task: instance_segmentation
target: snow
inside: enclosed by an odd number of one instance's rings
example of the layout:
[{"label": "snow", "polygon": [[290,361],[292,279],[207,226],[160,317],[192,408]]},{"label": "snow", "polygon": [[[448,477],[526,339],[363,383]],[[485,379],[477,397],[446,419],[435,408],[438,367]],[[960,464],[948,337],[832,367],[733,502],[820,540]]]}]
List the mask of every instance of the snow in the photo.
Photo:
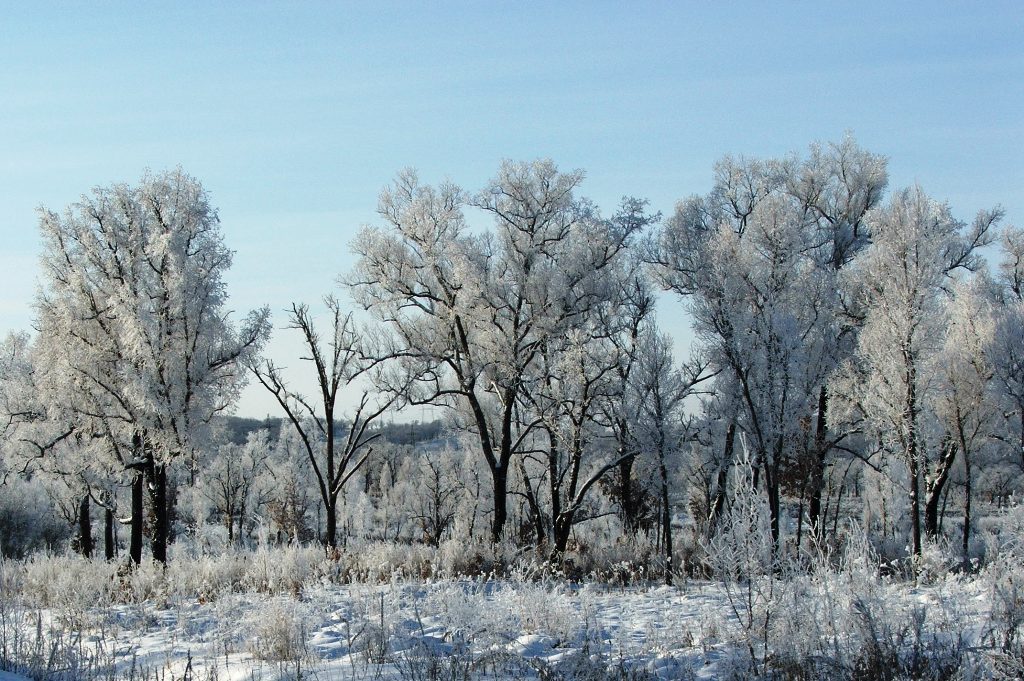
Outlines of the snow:
[{"label": "snow", "polygon": [[[540,670],[563,666],[588,672],[614,667],[664,679],[680,678],[685,671],[701,678],[719,678],[742,652],[727,634],[735,620],[722,584],[692,582],[682,587],[615,588],[606,585],[499,581],[450,580],[427,583],[325,585],[311,588],[296,597],[255,594],[226,594],[212,601],[187,600],[98,607],[82,616],[86,645],[113,657],[122,671],[132,666],[181,678],[188,666],[196,677],[228,680],[281,678],[285,670],[312,672],[319,678],[406,678],[427,664],[490,665],[514,678],[542,678]],[[939,610],[952,597],[960,609],[974,605],[977,614],[988,606],[977,590],[963,588],[950,595],[949,585],[898,589],[893,608],[923,606]],[[0,673],[0,681],[23,681],[21,676]],[[50,611],[50,624],[58,627],[60,618]]]}]

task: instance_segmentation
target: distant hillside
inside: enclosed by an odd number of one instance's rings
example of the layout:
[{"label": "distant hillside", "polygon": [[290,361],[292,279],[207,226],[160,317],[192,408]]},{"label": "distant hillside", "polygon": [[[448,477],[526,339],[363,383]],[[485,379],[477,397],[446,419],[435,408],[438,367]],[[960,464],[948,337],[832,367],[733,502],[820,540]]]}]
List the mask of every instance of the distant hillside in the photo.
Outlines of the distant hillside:
[{"label": "distant hillside", "polygon": [[[410,444],[438,439],[442,432],[442,422],[438,420],[426,422],[390,423],[379,426],[385,439],[396,444]],[[223,420],[228,441],[238,444],[244,443],[250,433],[260,429],[268,429],[273,438],[277,437],[285,420],[281,418],[271,418],[259,419],[231,416],[226,416]],[[336,424],[336,432],[345,432],[348,423],[339,420]]]}]

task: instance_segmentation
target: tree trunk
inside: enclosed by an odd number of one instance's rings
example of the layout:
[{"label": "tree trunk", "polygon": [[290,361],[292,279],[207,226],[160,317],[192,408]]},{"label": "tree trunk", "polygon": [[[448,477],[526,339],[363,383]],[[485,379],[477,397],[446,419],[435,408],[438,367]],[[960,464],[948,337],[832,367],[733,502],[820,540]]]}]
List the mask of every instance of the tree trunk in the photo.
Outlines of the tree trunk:
[{"label": "tree trunk", "polygon": [[141,564],[143,536],[144,508],[144,476],[142,470],[136,470],[132,484],[131,534],[130,541],[129,554],[131,562],[136,565]]},{"label": "tree trunk", "polygon": [[924,532],[927,537],[933,540],[938,537],[938,511],[941,498],[941,492],[944,485],[944,480],[939,486],[927,495],[925,504],[924,517]]},{"label": "tree trunk", "polygon": [[491,468],[494,500],[494,514],[492,526],[492,541],[496,543],[500,542],[507,517],[507,471],[504,466],[500,466]]},{"label": "tree trunk", "polygon": [[667,468],[663,451],[660,458],[661,496],[661,506],[663,538],[663,547],[665,563],[665,584],[671,586],[673,582],[674,565],[673,560],[673,542],[671,522],[671,511],[669,501],[669,485]]},{"label": "tree trunk", "polygon": [[810,478],[810,495],[808,503],[808,523],[813,536],[820,538],[821,532],[821,499],[824,482],[824,476],[826,456],[827,398],[826,388],[822,386],[819,392],[818,411],[815,434],[815,456],[811,463],[812,467]]},{"label": "tree trunk", "polygon": [[165,464],[157,464],[150,459],[150,482],[149,487],[153,516],[153,522],[151,544],[153,559],[162,564],[167,564],[167,552],[169,520],[167,497],[167,476]]},{"label": "tree trunk", "polygon": [[[780,527],[780,519],[781,511],[779,483],[777,473],[770,475],[766,475],[766,493],[768,502],[770,519],[770,530],[773,550],[777,550],[779,546],[781,534]],[[765,471],[769,471],[768,466]]]},{"label": "tree trunk", "polygon": [[558,556],[564,553],[566,549],[573,525],[574,514],[571,510],[560,514],[555,518],[553,531],[554,546],[553,555]]},{"label": "tree trunk", "polygon": [[[921,540],[919,447],[918,443],[917,424],[918,410],[916,390],[916,368],[915,359],[908,355],[905,359],[906,365],[906,383],[907,389],[906,402],[908,423],[907,442],[907,461],[910,478],[910,495],[912,519],[912,535],[913,553],[914,557],[920,557],[922,547]],[[907,347],[911,347],[908,339]]]},{"label": "tree trunk", "polygon": [[797,516],[797,525],[795,543],[798,552],[802,545],[802,540],[804,520],[805,490],[801,488],[801,492]]},{"label": "tree trunk", "polygon": [[104,536],[105,558],[108,561],[112,561],[115,557],[116,550],[114,535],[114,510],[107,505],[104,515]]},{"label": "tree trunk", "polygon": [[619,478],[619,488],[618,492],[624,527],[630,534],[635,534],[639,528],[639,506],[636,492],[634,488],[632,472],[635,456],[629,456],[621,461],[618,466]]},{"label": "tree trunk", "polygon": [[79,532],[79,549],[82,555],[86,558],[91,558],[94,546],[92,537],[91,518],[90,497],[87,492],[80,502],[78,518]]},{"label": "tree trunk", "polygon": [[329,499],[325,509],[326,515],[326,529],[325,544],[329,552],[333,553],[337,546],[337,495]]},{"label": "tree trunk", "polygon": [[920,557],[922,552],[921,531],[920,505],[919,484],[919,474],[916,447],[912,447],[912,452],[908,462],[910,481],[910,494],[912,522],[912,549],[914,557]]},{"label": "tree trunk", "polygon": [[938,513],[939,505],[954,462],[958,446],[947,441],[943,446],[944,450],[933,479],[926,485],[925,522],[925,532],[928,537],[933,539],[937,537],[939,532]]},{"label": "tree trunk", "polygon": [[545,543],[546,537],[546,533],[544,521],[539,502],[526,472],[525,465],[520,464],[524,489],[530,516],[533,526],[536,544],[539,547]]},{"label": "tree trunk", "polygon": [[965,468],[965,491],[964,514],[964,523],[962,539],[962,551],[965,562],[969,554],[969,545],[971,521],[971,507],[972,487],[970,458],[965,454],[964,458]]},{"label": "tree trunk", "polygon": [[733,422],[728,428],[726,435],[722,462],[719,468],[716,484],[716,490],[708,521],[707,533],[709,537],[713,534],[718,521],[724,513],[727,494],[728,473],[733,454],[736,428]]}]

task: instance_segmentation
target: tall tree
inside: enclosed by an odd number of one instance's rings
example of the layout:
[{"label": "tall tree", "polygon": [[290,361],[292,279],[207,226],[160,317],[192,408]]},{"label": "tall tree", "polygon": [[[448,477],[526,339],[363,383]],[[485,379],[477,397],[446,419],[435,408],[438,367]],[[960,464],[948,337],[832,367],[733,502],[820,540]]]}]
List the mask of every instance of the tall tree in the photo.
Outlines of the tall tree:
[{"label": "tall tree", "polygon": [[[921,555],[921,479],[928,464],[923,432],[925,409],[937,388],[936,358],[940,349],[945,322],[943,302],[952,277],[959,270],[975,270],[980,264],[978,249],[989,242],[993,225],[1001,215],[999,211],[981,212],[970,227],[952,217],[948,207],[929,198],[918,186],[894,194],[888,204],[868,215],[874,242],[848,273],[848,284],[858,291],[866,314],[854,357],[833,395],[847,403],[840,418],[862,419],[866,429],[906,466],[913,553]],[[950,453],[932,452],[942,459]]]},{"label": "tall tree", "polygon": [[982,449],[991,444],[999,430],[1001,415],[997,393],[993,388],[993,372],[987,351],[991,346],[994,330],[994,312],[986,275],[981,273],[954,287],[954,295],[947,303],[946,317],[949,321],[937,364],[939,385],[934,406],[942,441],[939,445],[941,455],[925,480],[925,533],[932,537],[938,536],[940,499],[949,481],[957,453],[962,462],[964,473],[964,525],[962,537],[962,552],[966,559],[970,537],[974,465]]},{"label": "tall tree", "polygon": [[[37,303],[39,334],[46,342],[51,374],[66,379],[54,381],[50,399],[67,399],[79,416],[97,424],[93,430],[108,433],[128,467],[136,470],[136,495],[141,487],[141,472],[145,472],[154,512],[152,544],[154,560],[165,561],[169,527],[166,467],[200,443],[212,416],[227,409],[237,396],[244,379],[241,361],[258,351],[269,331],[267,308],[250,313],[239,331],[229,322],[223,308],[227,298],[223,275],[230,266],[233,254],[224,246],[218,217],[200,183],[180,170],[144,176],[136,187],[120,184],[97,189],[60,213],[43,209],[39,223],[44,241],[44,286]],[[140,509],[133,503],[133,516]]]},{"label": "tall tree", "polygon": [[643,328],[633,370],[627,385],[627,393],[624,405],[632,420],[631,436],[637,451],[651,458],[656,464],[658,471],[661,516],[659,520],[665,568],[665,583],[671,586],[675,567],[672,525],[672,470],[678,467],[687,436],[688,425],[683,414],[684,400],[696,394],[699,385],[714,378],[709,362],[696,355],[679,368],[675,367],[670,338],[662,334],[656,326],[652,324]]},{"label": "tall tree", "polygon": [[[779,490],[791,464],[808,458],[805,488],[809,488],[811,525],[816,527],[827,455],[844,436],[827,433],[827,398],[825,387],[828,375],[851,343],[843,340],[842,310],[835,283],[838,272],[870,241],[864,215],[877,202],[886,183],[885,160],[861,150],[850,138],[838,145],[814,146],[806,159],[756,160],[725,158],[715,168],[715,188],[705,197],[693,197],[680,204],[647,252],[662,285],[689,300],[700,344],[720,371],[717,386],[736,405],[724,408],[736,415],[735,426],[747,435],[759,485],[763,481],[773,519],[772,532],[779,535]],[[721,432],[735,436],[733,427]]]},{"label": "tall tree", "polygon": [[[540,423],[516,419],[528,375],[540,360],[544,348],[565,330],[565,323],[602,296],[603,270],[612,267],[632,236],[652,220],[644,212],[644,203],[628,199],[614,219],[604,221],[590,203],[573,195],[583,176],[582,172],[562,173],[549,160],[530,163],[503,163],[496,177],[472,199],[454,185],[423,187],[411,171],[401,174],[393,187],[382,193],[379,212],[390,228],[363,230],[353,246],[360,259],[351,280],[357,300],[388,327],[387,354],[400,359],[406,375],[414,377],[416,388],[407,395],[408,402],[451,407],[476,438],[491,475],[493,498],[492,539],[500,539],[506,523],[509,467],[514,455]],[[493,218],[493,230],[477,235],[470,233],[463,213],[470,204]]]}]

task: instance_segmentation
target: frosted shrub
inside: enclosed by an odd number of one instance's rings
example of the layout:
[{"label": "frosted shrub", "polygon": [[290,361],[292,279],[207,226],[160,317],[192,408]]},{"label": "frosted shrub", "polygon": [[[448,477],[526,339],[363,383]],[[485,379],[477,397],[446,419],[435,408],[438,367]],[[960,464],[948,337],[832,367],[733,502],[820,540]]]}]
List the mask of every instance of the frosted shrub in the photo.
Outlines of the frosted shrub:
[{"label": "frosted shrub", "polygon": [[72,611],[84,611],[100,603],[110,602],[117,590],[116,566],[99,560],[89,560],[76,556],[60,556],[38,553],[23,562],[22,594],[30,606]]},{"label": "frosted shrub", "polygon": [[438,558],[436,550],[426,545],[382,542],[372,542],[357,548],[350,549],[342,558],[344,564],[345,580],[370,583],[385,583],[401,578],[416,578],[423,579],[434,576]]},{"label": "frosted shrub", "polygon": [[943,580],[961,565],[961,560],[945,540],[922,542],[922,554],[914,559],[914,573],[919,584],[934,584]]},{"label": "frosted shrub", "polygon": [[837,561],[829,552],[819,551],[802,566],[784,566],[786,587],[776,607],[775,624],[770,633],[766,671],[780,677],[812,679],[833,677],[861,679],[946,678],[990,678],[981,659],[967,642],[972,619],[962,608],[964,594],[972,592],[971,585],[950,576],[935,579],[932,586],[922,587],[881,575],[879,561],[862,529],[852,526],[847,534],[845,549]]},{"label": "frosted shrub", "polygon": [[542,633],[553,637],[558,641],[573,640],[581,631],[583,623],[578,611],[578,605],[569,594],[564,586],[548,584],[513,582],[502,584],[494,594],[492,607],[510,612],[509,630],[530,633]]},{"label": "frosted shrub", "polygon": [[312,615],[308,608],[301,603],[289,598],[275,598],[251,612],[244,622],[243,627],[248,633],[248,649],[256,659],[283,662],[290,662],[304,659],[307,654],[306,643],[311,626]]},{"label": "frosted shrub", "polygon": [[983,536],[985,561],[995,561],[998,557],[1014,558],[1024,561],[1024,505],[1014,504],[1001,513],[984,518],[979,521],[979,533]]},{"label": "frosted shrub", "polygon": [[733,469],[730,481],[731,505],[727,514],[721,519],[716,533],[707,544],[706,549],[708,563],[711,573],[723,582],[728,602],[736,627],[736,641],[748,654],[748,663],[753,667],[743,673],[759,673],[768,653],[770,628],[774,625],[775,609],[784,583],[776,578],[776,565],[768,508],[765,498],[754,485],[754,470],[744,443],[743,457]]},{"label": "frosted shrub", "polygon": [[487,540],[461,541],[454,538],[441,542],[437,551],[439,574],[450,577],[495,574],[504,574],[509,566],[513,564],[520,555],[520,550],[510,541],[506,539],[496,544]]},{"label": "frosted shrub", "polygon": [[[1024,566],[1019,562],[1008,557],[1001,557],[989,564],[981,574],[981,580],[991,601],[991,610],[984,634],[988,644],[1005,654],[1010,654],[1018,660],[1024,659]],[[1024,672],[1024,664],[1021,664],[1020,672]]]},{"label": "frosted shrub", "polygon": [[321,549],[317,547],[291,546],[273,549],[263,547],[248,555],[249,568],[242,582],[243,589],[265,593],[300,593],[305,585],[318,579],[322,571],[322,564],[326,560]]},{"label": "frosted shrub", "polygon": [[170,561],[165,572],[169,591],[174,594],[197,599],[202,602],[214,600],[224,594],[242,590],[246,575],[251,566],[251,555],[247,553],[229,551],[221,556],[198,555],[200,556],[174,555]]}]

